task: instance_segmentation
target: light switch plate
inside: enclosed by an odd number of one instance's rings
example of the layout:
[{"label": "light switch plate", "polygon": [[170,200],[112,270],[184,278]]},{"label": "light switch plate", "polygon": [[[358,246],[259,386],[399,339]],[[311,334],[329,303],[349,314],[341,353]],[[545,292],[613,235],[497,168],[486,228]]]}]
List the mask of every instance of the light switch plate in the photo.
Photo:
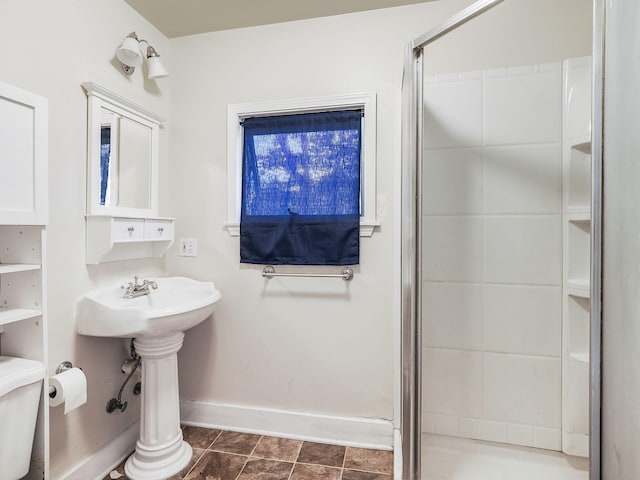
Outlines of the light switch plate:
[{"label": "light switch plate", "polygon": [[186,257],[193,257],[197,256],[197,240],[194,238],[181,238],[179,246],[180,250],[179,255]]}]

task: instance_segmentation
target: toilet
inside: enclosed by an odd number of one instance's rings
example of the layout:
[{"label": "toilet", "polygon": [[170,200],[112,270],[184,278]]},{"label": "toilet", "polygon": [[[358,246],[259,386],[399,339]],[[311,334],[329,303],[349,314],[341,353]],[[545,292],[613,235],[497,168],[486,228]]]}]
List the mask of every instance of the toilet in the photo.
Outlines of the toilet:
[{"label": "toilet", "polygon": [[42,384],[45,373],[45,367],[41,362],[19,358],[0,356],[0,426],[0,479],[7,480],[19,480],[29,472],[31,455]]}]

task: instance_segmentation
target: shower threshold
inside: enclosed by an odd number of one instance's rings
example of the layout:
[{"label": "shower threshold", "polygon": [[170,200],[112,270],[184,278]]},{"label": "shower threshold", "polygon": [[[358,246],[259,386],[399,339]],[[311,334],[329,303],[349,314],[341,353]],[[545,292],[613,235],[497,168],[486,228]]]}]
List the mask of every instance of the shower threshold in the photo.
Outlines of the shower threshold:
[{"label": "shower threshold", "polygon": [[503,479],[514,480],[589,480],[588,459],[568,456],[560,452],[446,436],[422,433],[421,480],[499,480]]}]

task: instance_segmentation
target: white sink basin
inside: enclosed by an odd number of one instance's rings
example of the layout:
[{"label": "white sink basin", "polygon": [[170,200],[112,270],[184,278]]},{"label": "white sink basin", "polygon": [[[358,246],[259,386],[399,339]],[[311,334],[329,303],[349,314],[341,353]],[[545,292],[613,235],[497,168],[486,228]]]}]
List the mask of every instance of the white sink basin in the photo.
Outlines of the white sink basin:
[{"label": "white sink basin", "polygon": [[135,337],[133,343],[142,360],[142,386],[140,432],[135,451],[128,459],[125,465],[125,475],[132,480],[151,480],[170,477],[181,471],[192,458],[192,448],[183,439],[180,424],[177,354],[183,343],[184,331],[198,324],[210,316],[221,297],[220,293],[211,282],[202,282],[182,277],[166,277],[154,279],[158,289],[151,289],[149,294],[131,298],[123,298],[125,292],[120,285],[93,290],[87,294],[77,303],[76,314],[77,329],[80,334],[105,337]]},{"label": "white sink basin", "polygon": [[86,294],[77,304],[76,313],[77,330],[80,334],[104,337],[122,337],[127,338],[143,336],[160,336],[175,332],[182,332],[200,323],[211,315],[221,295],[212,282],[202,282],[183,277],[165,277],[155,279],[158,288],[150,290],[150,294],[128,299],[123,298],[124,291],[120,284],[94,290]]}]

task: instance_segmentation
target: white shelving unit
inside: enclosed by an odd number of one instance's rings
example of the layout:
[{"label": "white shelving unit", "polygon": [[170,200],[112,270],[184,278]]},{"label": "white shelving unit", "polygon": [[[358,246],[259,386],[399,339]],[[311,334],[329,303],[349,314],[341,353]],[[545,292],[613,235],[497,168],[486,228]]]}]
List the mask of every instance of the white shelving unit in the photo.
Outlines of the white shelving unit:
[{"label": "white shelving unit", "polygon": [[[10,308],[8,303],[0,306],[0,326],[6,325],[15,322],[41,317],[43,314],[42,308],[24,308],[14,307]],[[41,270],[41,264],[0,264],[0,276],[14,273],[27,272]]]},{"label": "white shelving unit", "polygon": [[[38,327],[44,314],[43,287],[43,278],[44,268],[42,263],[43,240],[45,232],[44,227],[28,225],[5,225],[0,222],[0,326],[6,335],[10,325],[23,321],[36,322]],[[1,354],[6,355],[11,355],[10,351],[18,351],[22,346],[12,342],[9,336],[5,335],[0,340]],[[37,343],[44,345],[44,340],[41,335],[36,335]],[[42,354],[27,357],[43,361]],[[26,350],[33,351],[33,347]]]},{"label": "white shelving unit", "polygon": [[591,184],[591,56],[565,60],[563,67],[563,290],[563,327],[562,384],[562,451],[570,455],[587,457],[589,452],[589,356],[590,302]]},{"label": "white shelving unit", "polygon": [[[45,271],[44,255],[46,230],[44,226],[30,225],[3,225],[0,218],[0,355],[24,358],[38,361],[47,366],[47,331],[46,324]],[[40,479],[48,477],[48,441],[48,401],[45,378],[39,410],[30,471],[27,479]]]},{"label": "white shelving unit", "polygon": [[[4,134],[0,143],[0,247],[0,355],[24,358],[41,362],[48,373],[46,286],[46,226],[48,219],[48,174],[47,170],[48,136],[48,109],[47,100],[31,93],[0,82],[0,125]],[[39,408],[29,473],[24,478],[28,480],[48,479],[49,425],[48,397],[45,377]]]}]

